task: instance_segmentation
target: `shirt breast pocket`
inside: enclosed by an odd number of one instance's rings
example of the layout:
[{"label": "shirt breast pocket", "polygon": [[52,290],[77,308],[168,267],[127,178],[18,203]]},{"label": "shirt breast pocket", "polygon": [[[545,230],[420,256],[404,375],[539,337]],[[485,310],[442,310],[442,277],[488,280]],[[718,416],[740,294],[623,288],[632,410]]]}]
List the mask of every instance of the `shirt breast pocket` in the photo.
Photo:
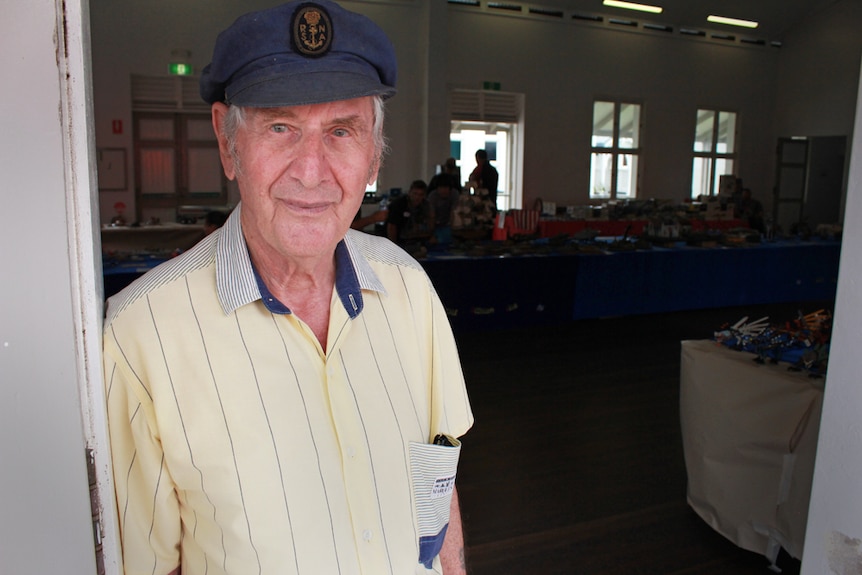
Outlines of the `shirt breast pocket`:
[{"label": "shirt breast pocket", "polygon": [[410,442],[411,481],[416,508],[419,536],[419,562],[429,569],[442,547],[449,521],[449,515],[461,445],[460,441],[449,436],[438,436],[439,440],[430,444]]}]

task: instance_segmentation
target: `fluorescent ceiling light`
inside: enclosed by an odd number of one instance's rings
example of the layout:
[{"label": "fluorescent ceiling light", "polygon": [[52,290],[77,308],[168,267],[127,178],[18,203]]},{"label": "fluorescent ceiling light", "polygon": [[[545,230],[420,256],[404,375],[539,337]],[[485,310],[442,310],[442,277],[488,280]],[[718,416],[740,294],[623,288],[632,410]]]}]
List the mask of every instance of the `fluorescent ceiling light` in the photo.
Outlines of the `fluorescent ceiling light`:
[{"label": "fluorescent ceiling light", "polygon": [[663,7],[623,1],[619,0],[603,0],[603,5],[619,8],[655,13],[662,13]]},{"label": "fluorescent ceiling light", "polygon": [[710,22],[723,24],[743,27],[750,28],[756,28],[760,25],[758,22],[754,21],[732,18],[713,15],[709,15],[707,19]]}]

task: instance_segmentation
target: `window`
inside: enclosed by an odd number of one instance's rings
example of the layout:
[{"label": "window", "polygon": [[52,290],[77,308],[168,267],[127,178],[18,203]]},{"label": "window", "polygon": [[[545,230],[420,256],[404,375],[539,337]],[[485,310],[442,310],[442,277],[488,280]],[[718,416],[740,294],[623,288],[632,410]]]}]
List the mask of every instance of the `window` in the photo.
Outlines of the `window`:
[{"label": "window", "polygon": [[210,107],[200,97],[198,79],[190,76],[151,76],[131,75],[133,122],[136,212],[135,217],[139,221],[157,218],[164,222],[176,222],[182,211],[192,208],[196,211],[225,206],[228,202],[229,187],[221,166],[218,144],[212,126]]},{"label": "window", "polygon": [[641,105],[629,102],[598,100],[594,102],[591,149],[590,199],[628,199],[637,197],[639,168],[641,117]]},{"label": "window", "polygon": [[221,207],[227,202],[227,182],[221,166],[218,144],[213,131],[210,116],[196,113],[136,113],[134,119],[136,178],[136,193],[139,222],[156,216],[163,221],[176,221],[180,207],[184,205]]},{"label": "window", "polygon": [[691,197],[718,195],[721,175],[733,175],[736,161],[737,113],[725,111],[698,109],[693,151],[692,180]]}]

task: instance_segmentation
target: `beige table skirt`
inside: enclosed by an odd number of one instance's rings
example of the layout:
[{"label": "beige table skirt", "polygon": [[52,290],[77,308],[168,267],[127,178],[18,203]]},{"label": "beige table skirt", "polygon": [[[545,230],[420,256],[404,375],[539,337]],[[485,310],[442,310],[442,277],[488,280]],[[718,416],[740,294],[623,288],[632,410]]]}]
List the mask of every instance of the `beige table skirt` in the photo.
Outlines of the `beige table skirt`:
[{"label": "beige table skirt", "polygon": [[782,546],[792,557],[801,558],[803,548],[819,426],[824,380],[811,378],[806,372],[789,372],[787,364],[757,364],[752,353],[734,351],[708,340],[682,342],[680,412],[684,454],[688,478],[687,500],[690,505],[710,526],[742,548],[762,554],[774,562]]}]

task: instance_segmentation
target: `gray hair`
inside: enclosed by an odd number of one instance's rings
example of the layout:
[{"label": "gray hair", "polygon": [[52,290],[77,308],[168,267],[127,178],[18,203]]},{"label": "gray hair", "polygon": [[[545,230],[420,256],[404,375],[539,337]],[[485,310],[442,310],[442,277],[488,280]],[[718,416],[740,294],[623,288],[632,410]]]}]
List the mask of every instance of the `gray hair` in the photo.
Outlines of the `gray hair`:
[{"label": "gray hair", "polygon": [[[224,119],[223,126],[223,134],[226,139],[228,152],[234,164],[234,168],[237,175],[241,175],[241,161],[236,146],[236,138],[239,128],[245,124],[245,108],[237,105],[230,105]],[[389,151],[388,142],[384,134],[383,128],[385,116],[385,106],[383,98],[376,94],[372,97],[373,109],[373,138],[375,149],[375,158],[370,169],[379,168],[383,162],[383,158]]]}]

